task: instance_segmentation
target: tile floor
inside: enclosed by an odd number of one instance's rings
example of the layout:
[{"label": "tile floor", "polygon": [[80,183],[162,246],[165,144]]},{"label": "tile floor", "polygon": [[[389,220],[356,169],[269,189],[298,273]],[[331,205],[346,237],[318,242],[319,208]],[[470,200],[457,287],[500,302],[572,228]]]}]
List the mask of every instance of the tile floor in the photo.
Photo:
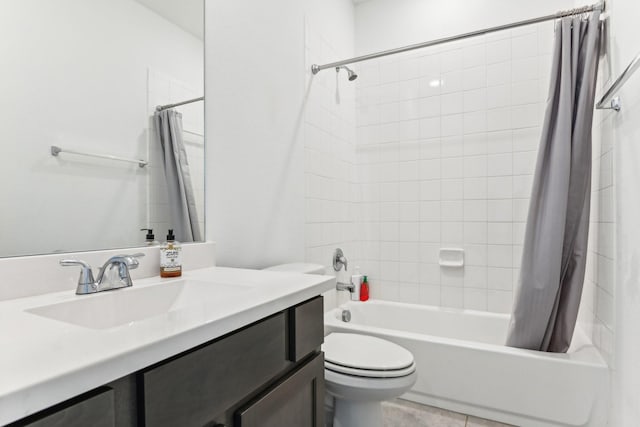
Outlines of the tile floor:
[{"label": "tile floor", "polygon": [[509,425],[449,411],[419,404],[400,399],[395,400],[383,403],[384,427],[511,427]]}]

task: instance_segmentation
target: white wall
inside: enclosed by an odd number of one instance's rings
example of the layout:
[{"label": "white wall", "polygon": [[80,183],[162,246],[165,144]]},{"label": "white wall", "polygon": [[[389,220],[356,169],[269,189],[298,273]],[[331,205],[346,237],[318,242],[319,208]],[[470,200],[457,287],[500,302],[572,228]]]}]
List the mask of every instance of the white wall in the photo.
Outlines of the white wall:
[{"label": "white wall", "polygon": [[[640,76],[637,72],[626,84],[620,93],[624,109],[620,113],[606,112],[601,114],[597,130],[603,146],[601,165],[606,180],[609,166],[613,169],[611,185],[614,192],[615,215],[604,228],[600,226],[598,247],[603,247],[613,258],[614,267],[612,272],[598,264],[597,278],[603,278],[598,284],[598,290],[596,315],[604,325],[601,329],[600,344],[610,361],[612,372],[612,402],[610,427],[627,427],[636,426],[640,417],[640,373],[638,362],[640,358],[640,337],[637,332],[640,318],[640,232],[637,221],[640,216],[640,198],[637,193],[640,179]],[[608,0],[607,7],[610,18],[605,61],[602,68],[603,82],[617,77],[639,51],[637,19],[640,15],[640,3],[634,0]],[[601,200],[607,200],[610,196],[603,192]],[[607,152],[612,157],[612,161],[604,159]],[[598,318],[594,334],[598,338]]]},{"label": "white wall", "polygon": [[147,224],[147,170],[135,165],[63,154],[56,158],[50,155],[49,146],[56,145],[67,148],[134,158],[147,158],[148,97],[147,74],[150,66],[202,90],[202,42],[133,0],[98,1],[64,0],[53,2],[32,0],[2,2],[0,49],[3,59],[1,86],[2,100],[3,170],[0,255],[28,254],[132,246],[144,243],[144,234],[138,230]]},{"label": "white wall", "polygon": [[207,238],[217,242],[219,250],[218,265],[258,268],[304,258],[304,147],[301,141],[304,95],[304,11],[302,2],[295,0],[278,0],[266,2],[245,2],[208,0],[205,9],[206,92],[207,172]]},{"label": "white wall", "polygon": [[[331,254],[316,248],[343,241],[340,226],[348,222],[348,214],[342,215],[333,210],[335,203],[343,205],[350,199],[346,193],[323,199],[325,192],[305,194],[305,183],[325,179],[335,183],[335,187],[348,189],[350,181],[345,174],[348,152],[341,151],[340,143],[349,139],[348,120],[341,113],[353,99],[348,87],[343,94],[345,103],[336,107],[327,92],[333,90],[321,81],[309,80],[308,68],[315,59],[333,60],[335,55],[353,54],[352,4],[349,0],[320,1],[279,0],[268,2],[208,1],[206,7],[207,97],[210,101],[207,105],[207,180],[209,199],[207,203],[207,236],[218,243],[218,264],[256,268],[306,259],[328,265]],[[305,241],[305,235],[317,235],[314,227],[320,222],[337,224],[338,232],[326,230],[331,237]]]}]

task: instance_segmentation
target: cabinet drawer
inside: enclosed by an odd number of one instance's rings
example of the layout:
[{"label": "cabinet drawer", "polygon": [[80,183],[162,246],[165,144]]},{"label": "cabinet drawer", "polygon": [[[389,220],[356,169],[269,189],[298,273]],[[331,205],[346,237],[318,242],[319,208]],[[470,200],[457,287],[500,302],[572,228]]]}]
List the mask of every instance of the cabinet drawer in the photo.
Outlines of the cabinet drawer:
[{"label": "cabinet drawer", "polygon": [[286,318],[285,313],[279,313],[226,337],[141,373],[144,426],[204,426],[229,407],[276,376],[291,363],[287,361]]},{"label": "cabinet drawer", "polygon": [[115,427],[114,394],[112,389],[106,387],[102,387],[93,391],[89,392],[10,425],[10,427],[83,427],[89,426],[96,427]]},{"label": "cabinet drawer", "polygon": [[296,362],[313,352],[319,349],[324,339],[323,308],[323,297],[319,296],[304,302],[289,309],[289,360]]},{"label": "cabinet drawer", "polygon": [[324,427],[324,359],[323,354],[319,353],[308,362],[303,365],[286,378],[270,389],[253,402],[236,412],[234,426],[239,427],[281,427],[285,426],[306,427]]}]

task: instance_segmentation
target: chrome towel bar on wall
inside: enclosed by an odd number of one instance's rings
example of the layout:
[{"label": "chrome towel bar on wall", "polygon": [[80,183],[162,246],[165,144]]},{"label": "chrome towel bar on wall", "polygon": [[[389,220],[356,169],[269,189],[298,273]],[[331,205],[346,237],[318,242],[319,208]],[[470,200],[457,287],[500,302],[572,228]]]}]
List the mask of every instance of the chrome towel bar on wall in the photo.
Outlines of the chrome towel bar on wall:
[{"label": "chrome towel bar on wall", "polygon": [[148,165],[147,161],[139,159],[133,159],[125,158],[117,156],[102,154],[82,152],[73,150],[63,149],[57,146],[51,146],[50,150],[52,156],[58,156],[61,152],[78,155],[99,158],[132,163],[136,163],[141,169]]},{"label": "chrome towel bar on wall", "polygon": [[596,109],[612,109],[619,112],[621,108],[620,96],[616,96],[617,93],[629,78],[640,66],[640,53],[635,56],[631,62],[618,77],[604,94],[601,99],[596,105]]}]

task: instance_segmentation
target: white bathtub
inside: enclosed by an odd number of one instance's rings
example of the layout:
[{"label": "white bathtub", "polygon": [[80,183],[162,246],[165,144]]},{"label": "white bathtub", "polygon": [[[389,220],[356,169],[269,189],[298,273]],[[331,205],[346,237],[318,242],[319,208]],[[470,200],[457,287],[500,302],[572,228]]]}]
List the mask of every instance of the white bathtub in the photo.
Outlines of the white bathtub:
[{"label": "white bathtub", "polygon": [[[581,331],[576,331],[571,350],[566,354],[555,354],[512,348],[504,346],[509,318],[507,315],[372,300],[365,302],[350,302],[325,314],[325,333],[334,331],[362,333],[387,339],[403,346],[413,352],[417,365],[418,379],[413,389],[402,397],[421,403],[524,427],[577,426],[602,427],[606,425],[606,412],[608,405],[608,368],[596,349]],[[341,321],[342,307],[351,311],[351,321],[347,323]]]}]

